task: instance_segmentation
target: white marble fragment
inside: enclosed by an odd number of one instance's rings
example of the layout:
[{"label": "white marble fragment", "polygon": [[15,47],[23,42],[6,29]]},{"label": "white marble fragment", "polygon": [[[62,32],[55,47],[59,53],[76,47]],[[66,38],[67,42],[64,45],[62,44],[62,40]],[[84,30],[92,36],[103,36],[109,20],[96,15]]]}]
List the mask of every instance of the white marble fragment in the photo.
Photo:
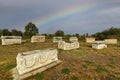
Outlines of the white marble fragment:
[{"label": "white marble fragment", "polygon": [[22,37],[20,36],[1,36],[2,44],[2,45],[6,45],[17,44],[21,44],[22,40],[21,41]]},{"label": "white marble fragment", "polygon": [[66,50],[70,50],[79,48],[79,42],[75,42],[77,41],[69,43],[68,43],[64,41],[59,41],[58,44],[58,48],[61,49]]},{"label": "white marble fragment", "polygon": [[18,53],[16,60],[17,60],[17,69],[20,75],[27,73],[36,69],[42,67],[51,63],[58,60],[58,55],[57,57],[58,51],[55,49],[48,49],[46,50],[37,50],[26,52]]},{"label": "white marble fragment", "polygon": [[53,43],[55,43],[61,41],[62,41],[62,37],[53,37]]},{"label": "white marble fragment", "polygon": [[31,43],[40,42],[45,42],[45,36],[37,35],[36,36],[32,36],[31,39]]},{"label": "white marble fragment", "polygon": [[107,48],[107,46],[104,41],[94,41],[92,44],[92,48],[99,49]]},{"label": "white marble fragment", "polygon": [[106,44],[117,44],[117,39],[106,39],[104,40]]},{"label": "white marble fragment", "polygon": [[95,40],[95,38],[91,37],[86,37],[86,42],[89,43],[93,43]]},{"label": "white marble fragment", "polygon": [[69,40],[71,42],[78,42],[78,38],[76,37],[70,37]]}]

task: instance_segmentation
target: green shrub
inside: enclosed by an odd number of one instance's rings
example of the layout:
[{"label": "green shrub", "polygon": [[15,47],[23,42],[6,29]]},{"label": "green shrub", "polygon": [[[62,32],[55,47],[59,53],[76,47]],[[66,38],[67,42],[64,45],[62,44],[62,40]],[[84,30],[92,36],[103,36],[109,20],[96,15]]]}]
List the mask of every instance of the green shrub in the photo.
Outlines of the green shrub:
[{"label": "green shrub", "polygon": [[110,72],[108,70],[103,67],[99,65],[98,64],[96,71],[99,72],[103,72],[101,71],[106,72]]},{"label": "green shrub", "polygon": [[67,68],[65,68],[61,70],[61,73],[64,74],[69,74],[70,72],[71,71]]},{"label": "green shrub", "polygon": [[87,68],[89,67],[85,64],[83,64],[82,66],[83,68]]},{"label": "green shrub", "polygon": [[35,80],[42,80],[44,76],[44,74],[43,73],[39,73],[35,76]]}]

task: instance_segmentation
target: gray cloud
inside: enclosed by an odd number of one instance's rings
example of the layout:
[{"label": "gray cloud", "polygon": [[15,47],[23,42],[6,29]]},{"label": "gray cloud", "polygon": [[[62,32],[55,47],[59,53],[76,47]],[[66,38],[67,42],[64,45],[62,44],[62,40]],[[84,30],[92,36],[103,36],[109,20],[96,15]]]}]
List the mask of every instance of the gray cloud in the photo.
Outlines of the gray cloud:
[{"label": "gray cloud", "polygon": [[81,33],[79,34],[88,33],[92,33],[103,30],[109,27],[113,26],[120,27],[119,20],[120,22],[120,0],[8,0],[0,0],[0,29],[7,28],[9,29],[14,28],[18,29],[23,30],[25,25],[30,21],[32,21],[37,18],[40,18],[54,14],[57,12],[61,11],[66,8],[68,8],[74,6],[88,5],[91,6],[95,5],[95,7],[85,12],[81,13],[74,14],[63,18],[61,18],[45,24],[46,25],[42,25],[38,26],[40,30],[40,33],[53,33],[58,29],[62,29],[67,33]]}]

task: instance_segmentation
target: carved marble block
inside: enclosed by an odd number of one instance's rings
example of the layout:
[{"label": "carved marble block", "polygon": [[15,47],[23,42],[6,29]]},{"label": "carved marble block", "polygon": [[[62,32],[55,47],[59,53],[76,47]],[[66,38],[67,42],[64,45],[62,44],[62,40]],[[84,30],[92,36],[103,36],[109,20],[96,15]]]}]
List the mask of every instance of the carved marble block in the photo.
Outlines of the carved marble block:
[{"label": "carved marble block", "polygon": [[99,49],[107,48],[107,46],[104,41],[94,41],[92,44],[92,48]]},{"label": "carved marble block", "polygon": [[17,67],[16,67],[19,74],[19,75],[23,75],[24,74],[32,71],[38,68],[43,67],[58,60],[58,55],[57,57],[58,51],[55,49],[49,49],[45,50],[37,50],[26,52],[18,53],[16,60],[17,60]]},{"label": "carved marble block", "polygon": [[117,44],[117,39],[106,39],[104,40],[106,44]]},{"label": "carved marble block", "polygon": [[59,41],[58,44],[58,48],[65,50],[70,50],[79,48],[79,42],[74,42],[68,43],[64,41]]},{"label": "carved marble block", "polygon": [[92,37],[88,37],[87,39],[86,37],[86,42],[89,43],[93,43],[95,40],[96,39]]},{"label": "carved marble block", "polygon": [[45,42],[45,36],[35,35],[37,36],[33,36],[31,37],[31,41],[32,43],[39,42]]},{"label": "carved marble block", "polygon": [[53,37],[53,43],[55,43],[61,41],[62,41],[62,37]]},{"label": "carved marble block", "polygon": [[20,36],[1,36],[2,44],[2,45],[6,45],[17,44],[21,44],[22,40],[21,42],[22,37]]},{"label": "carved marble block", "polygon": [[69,40],[71,42],[78,42],[78,38],[76,37],[70,37]]}]

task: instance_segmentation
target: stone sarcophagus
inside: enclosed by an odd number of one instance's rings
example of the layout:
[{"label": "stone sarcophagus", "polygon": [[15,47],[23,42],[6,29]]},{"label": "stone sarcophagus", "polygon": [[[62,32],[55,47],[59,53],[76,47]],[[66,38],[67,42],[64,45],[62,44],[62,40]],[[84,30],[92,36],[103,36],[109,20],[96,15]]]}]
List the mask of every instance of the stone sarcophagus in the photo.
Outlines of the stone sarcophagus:
[{"label": "stone sarcophagus", "polygon": [[53,37],[53,43],[55,43],[61,41],[62,41],[62,37]]},{"label": "stone sarcophagus", "polygon": [[107,46],[104,41],[94,41],[92,44],[92,48],[96,49],[100,49],[107,48]]},{"label": "stone sarcophagus", "polygon": [[37,50],[25,52],[19,53],[18,54],[16,58],[17,65],[13,70],[12,68],[13,77],[14,79],[12,80],[22,80],[29,77],[38,74],[36,73],[40,73],[48,69],[49,68],[50,68],[57,65],[58,64],[62,62],[59,60],[58,59],[58,51],[55,49],[47,49],[45,50]]},{"label": "stone sarcophagus", "polygon": [[106,44],[117,44],[117,39],[106,39],[104,40]]},{"label": "stone sarcophagus", "polygon": [[37,36],[33,36],[31,37],[31,41],[32,43],[39,42],[45,42],[45,36],[35,35]]},{"label": "stone sarcophagus", "polygon": [[58,51],[55,49],[51,50],[49,49],[47,50],[36,50],[27,52],[19,53],[18,54],[16,60],[17,58],[17,67],[16,67],[19,74],[19,75],[23,75],[24,74],[32,71],[36,69],[41,67],[45,67],[47,65],[56,61],[58,61],[58,55],[57,57]]},{"label": "stone sarcophagus", "polygon": [[78,38],[76,37],[70,37],[69,40],[71,42],[78,42]]},{"label": "stone sarcophagus", "polygon": [[68,43],[64,41],[59,41],[58,44],[58,48],[61,49],[66,50],[70,50],[79,48],[79,42],[74,42]]},{"label": "stone sarcophagus", "polygon": [[17,44],[21,44],[22,40],[21,42],[22,37],[20,36],[1,36],[2,44],[2,45],[6,45]]},{"label": "stone sarcophagus", "polygon": [[92,37],[88,37],[87,39],[86,37],[86,42],[89,43],[93,43],[95,40],[96,39]]}]

